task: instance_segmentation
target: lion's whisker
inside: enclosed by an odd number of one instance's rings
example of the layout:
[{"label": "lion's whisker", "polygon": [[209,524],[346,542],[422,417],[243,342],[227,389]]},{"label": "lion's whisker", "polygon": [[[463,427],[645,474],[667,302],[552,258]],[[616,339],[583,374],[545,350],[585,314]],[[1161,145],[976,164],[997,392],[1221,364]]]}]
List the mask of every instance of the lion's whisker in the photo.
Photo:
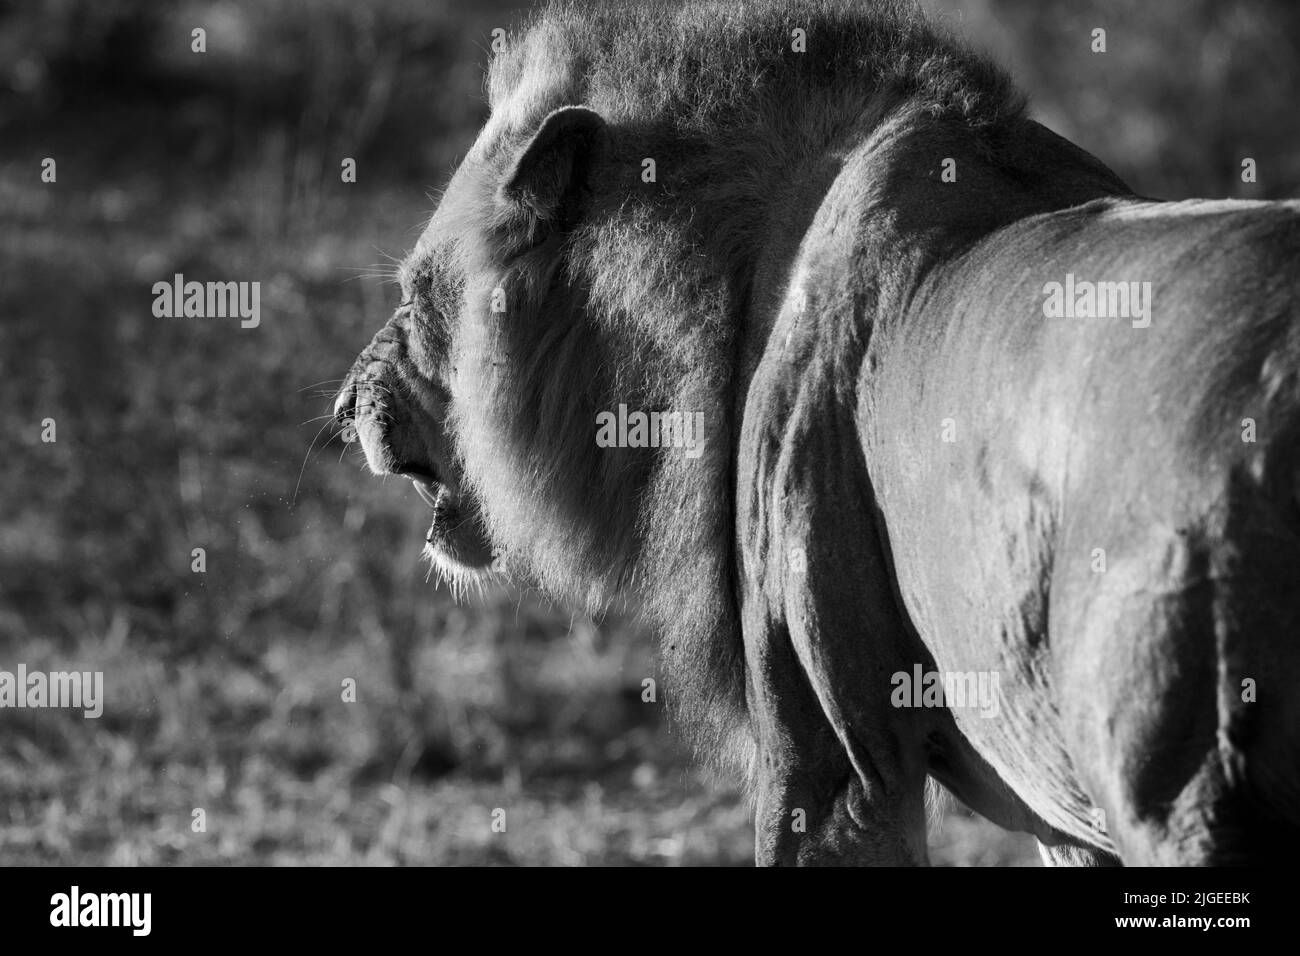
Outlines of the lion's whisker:
[{"label": "lion's whisker", "polygon": [[346,379],[344,378],[324,380],[303,386],[297,390],[299,393],[307,391],[309,389],[330,385],[341,386]]},{"label": "lion's whisker", "polygon": [[330,421],[326,421],[317,431],[314,436],[304,457],[289,505],[292,509],[296,504],[297,494],[299,490],[307,462],[322,432],[329,428],[334,416],[330,416]]}]

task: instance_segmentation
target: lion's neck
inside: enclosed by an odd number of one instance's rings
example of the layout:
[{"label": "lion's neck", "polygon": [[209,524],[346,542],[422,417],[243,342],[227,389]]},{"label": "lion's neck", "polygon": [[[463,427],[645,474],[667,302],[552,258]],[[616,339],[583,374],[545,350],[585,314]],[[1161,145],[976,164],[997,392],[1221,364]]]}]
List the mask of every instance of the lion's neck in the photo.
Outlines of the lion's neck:
[{"label": "lion's neck", "polygon": [[[875,308],[847,316],[848,322],[884,323],[904,314],[906,305],[931,267],[952,260],[984,236],[1022,218],[1083,203],[1102,196],[1130,193],[1122,181],[1092,156],[1033,121],[1015,118],[1004,128],[975,130],[957,123],[934,120],[902,106],[802,159],[796,169],[778,171],[762,205],[764,227],[748,267],[736,272],[747,276],[747,293],[737,340],[738,397],[741,402],[758,361],[771,346],[771,331],[783,308],[790,308],[798,284],[809,281],[807,270],[823,270],[818,282],[837,282],[851,271],[854,294],[875,303]],[[834,261],[812,261],[804,254],[811,242],[834,235],[841,238]]]}]

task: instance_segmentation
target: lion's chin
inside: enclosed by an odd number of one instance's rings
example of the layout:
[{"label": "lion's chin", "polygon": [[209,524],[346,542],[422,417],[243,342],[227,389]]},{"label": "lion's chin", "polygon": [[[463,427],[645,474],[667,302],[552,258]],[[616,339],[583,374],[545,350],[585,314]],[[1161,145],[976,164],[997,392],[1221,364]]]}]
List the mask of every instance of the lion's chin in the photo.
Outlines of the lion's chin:
[{"label": "lion's chin", "polygon": [[467,554],[465,549],[431,534],[423,550],[423,556],[432,562],[435,568],[446,576],[456,576],[469,575],[486,576],[494,571],[493,555],[486,548],[481,556],[477,549],[473,549]]},{"label": "lion's chin", "polygon": [[490,544],[480,531],[480,522],[476,510],[465,514],[466,508],[443,486],[414,479],[417,490],[432,510],[431,521],[427,532],[423,556],[431,562],[440,579],[447,582],[458,596],[469,588],[479,589],[495,573],[495,558]]},{"label": "lion's chin", "polygon": [[443,547],[432,543],[426,543],[421,556],[430,561],[436,571],[444,578],[459,577],[469,575],[477,575],[482,573],[483,569],[464,563],[456,556]]},{"label": "lion's chin", "polygon": [[491,561],[483,563],[465,561],[457,551],[449,548],[442,542],[427,541],[422,553],[425,558],[431,562],[432,570],[437,573],[439,579],[447,584],[458,601],[473,592],[482,592],[484,586],[497,576],[495,568]]}]

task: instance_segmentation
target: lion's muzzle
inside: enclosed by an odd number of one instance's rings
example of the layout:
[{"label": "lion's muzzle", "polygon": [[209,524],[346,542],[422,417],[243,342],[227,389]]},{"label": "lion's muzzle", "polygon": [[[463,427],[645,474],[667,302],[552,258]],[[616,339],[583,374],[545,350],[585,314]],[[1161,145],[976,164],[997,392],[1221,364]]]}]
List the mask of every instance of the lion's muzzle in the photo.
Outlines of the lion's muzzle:
[{"label": "lion's muzzle", "polygon": [[436,385],[420,377],[407,354],[407,333],[400,313],[381,330],[354,363],[334,403],[334,419],[344,431],[344,439],[359,441],[370,470],[377,475],[400,475],[411,480],[415,490],[429,510],[431,522],[424,537],[431,553],[441,568],[476,569],[491,563],[492,555],[473,496],[464,489],[443,423],[445,399]]}]

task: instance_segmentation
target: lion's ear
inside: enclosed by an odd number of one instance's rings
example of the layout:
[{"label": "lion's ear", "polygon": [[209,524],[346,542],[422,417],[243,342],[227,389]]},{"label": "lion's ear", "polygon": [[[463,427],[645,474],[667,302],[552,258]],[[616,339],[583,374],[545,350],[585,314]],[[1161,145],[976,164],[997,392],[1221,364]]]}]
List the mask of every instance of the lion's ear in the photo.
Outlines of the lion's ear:
[{"label": "lion's ear", "polygon": [[568,106],[555,110],[544,119],[539,129],[519,155],[500,189],[502,200],[522,206],[543,223],[565,225],[576,216],[579,198],[586,185],[590,166],[603,146],[607,134],[605,120],[593,110],[579,106]]}]

